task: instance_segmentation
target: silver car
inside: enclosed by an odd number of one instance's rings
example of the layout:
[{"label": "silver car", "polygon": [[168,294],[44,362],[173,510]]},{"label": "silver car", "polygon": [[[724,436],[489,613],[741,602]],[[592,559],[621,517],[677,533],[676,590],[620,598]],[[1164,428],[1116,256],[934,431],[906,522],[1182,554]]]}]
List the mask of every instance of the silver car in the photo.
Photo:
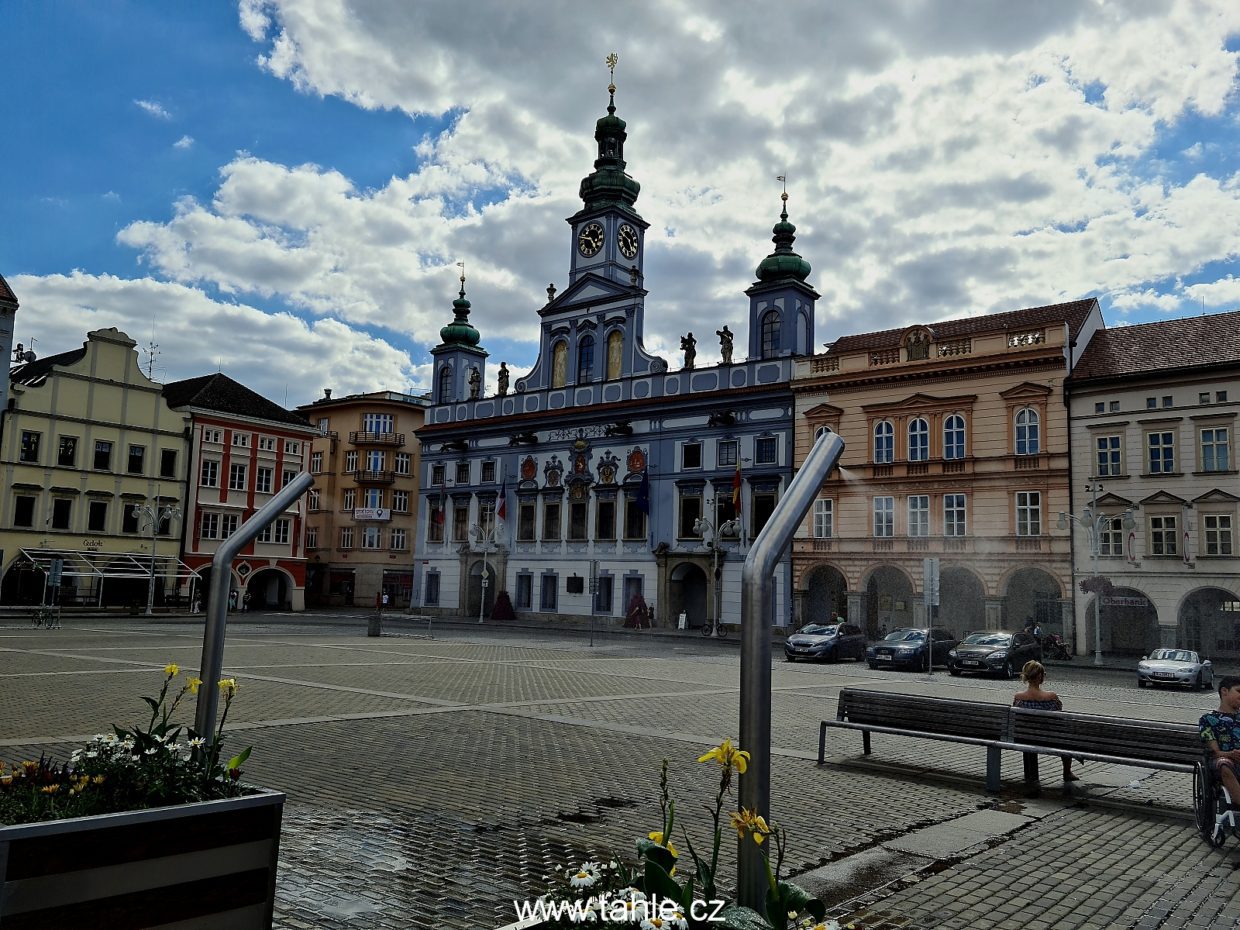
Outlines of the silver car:
[{"label": "silver car", "polygon": [[1172,648],[1160,648],[1154,650],[1139,662],[1137,670],[1137,684],[1142,688],[1152,685],[1172,685],[1193,688],[1209,689],[1213,687],[1213,669],[1210,661],[1201,658],[1196,651]]}]

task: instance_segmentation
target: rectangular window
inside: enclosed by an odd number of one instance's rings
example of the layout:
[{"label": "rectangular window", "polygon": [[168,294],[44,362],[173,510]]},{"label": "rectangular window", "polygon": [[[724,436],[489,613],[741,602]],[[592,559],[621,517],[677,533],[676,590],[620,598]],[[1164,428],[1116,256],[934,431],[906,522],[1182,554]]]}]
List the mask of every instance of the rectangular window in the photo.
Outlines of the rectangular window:
[{"label": "rectangular window", "polygon": [[323,472],[323,452],[319,451],[311,453],[311,464],[310,469],[313,474],[318,474]]},{"label": "rectangular window", "polygon": [[347,450],[345,454],[344,463],[344,470],[347,472],[354,472],[358,470],[358,454],[357,450]]},{"label": "rectangular window", "polygon": [[354,527],[342,527],[340,531],[340,544],[339,548],[344,549],[352,549],[354,545]]},{"label": "rectangular window", "polygon": [[452,541],[460,543],[468,542],[468,524],[469,506],[467,501],[453,501],[452,512],[453,518]]},{"label": "rectangular window", "polygon": [[21,445],[19,457],[19,461],[25,463],[38,463],[38,458],[41,435],[40,433],[31,431],[22,431],[21,436]]},{"label": "rectangular window", "polygon": [[261,466],[256,468],[255,492],[266,494],[272,493],[272,489],[274,469]]},{"label": "rectangular window", "polygon": [[318,488],[313,488],[308,491],[307,498],[307,505],[310,512],[320,511],[321,507],[321,492]]},{"label": "rectangular window", "polygon": [[382,548],[382,534],[380,526],[375,525],[365,525],[361,530],[360,544],[362,549],[375,550]]},{"label": "rectangular window", "polygon": [[269,524],[259,532],[255,539],[256,543],[262,543],[264,544],[272,542],[272,525]]},{"label": "rectangular window", "polygon": [[258,440],[258,447],[260,451],[267,451],[274,452],[276,448],[276,441],[275,437],[259,435]]},{"label": "rectangular window", "polygon": [[296,470],[285,469],[282,473],[281,488],[287,487],[296,478],[297,474]]},{"label": "rectangular window", "polygon": [[425,604],[428,606],[435,606],[439,604],[440,590],[440,576],[438,572],[428,572],[426,579],[426,585]]},{"label": "rectangular window", "polygon": [[596,506],[596,518],[595,539],[602,541],[614,541],[616,537],[616,526],[615,522],[616,510],[615,500],[598,500]]},{"label": "rectangular window", "polygon": [[166,478],[173,478],[177,477],[177,451],[170,449],[161,449],[160,460],[160,476]]},{"label": "rectangular window", "polygon": [[530,610],[532,606],[532,575],[525,573],[517,575],[517,601],[516,608],[519,610]]},{"label": "rectangular window", "polygon": [[14,497],[14,509],[13,526],[18,527],[32,527],[34,523],[34,511],[36,498],[32,496],[20,495]]},{"label": "rectangular window", "polygon": [[394,432],[394,415],[389,413],[363,413],[363,430],[366,432],[386,434]]},{"label": "rectangular window", "polygon": [[773,513],[777,502],[777,496],[773,490],[757,490],[752,494],[751,501],[752,525],[754,538],[760,532]]},{"label": "rectangular window", "polygon": [[1095,436],[1095,457],[1096,475],[1100,477],[1114,477],[1122,474],[1121,447],[1121,436],[1117,435]]},{"label": "rectangular window", "polygon": [[52,529],[70,529],[72,508],[72,500],[67,498],[57,498],[53,500],[53,508],[51,522]]},{"label": "rectangular window", "polygon": [[550,542],[558,542],[561,538],[561,506],[559,502],[547,500],[544,505],[542,540]]},{"label": "rectangular window", "polygon": [[290,541],[291,527],[291,520],[284,518],[279,518],[272,525],[274,528],[274,542],[283,545],[288,545]]},{"label": "rectangular window", "polygon": [[314,527],[308,527],[306,530],[306,548],[309,550],[318,549],[317,536],[318,530]]},{"label": "rectangular window", "polygon": [[1221,403],[1227,402],[1228,398],[1228,392],[1225,390],[1215,391],[1215,398],[1216,402]]},{"label": "rectangular window", "polygon": [[568,539],[572,541],[583,541],[587,539],[588,521],[588,504],[584,501],[572,501],[569,506],[569,516]]},{"label": "rectangular window", "polygon": [[679,500],[678,537],[683,539],[700,538],[701,534],[694,529],[694,524],[703,516],[701,491],[697,489],[681,490]]},{"label": "rectangular window", "polygon": [[200,485],[204,487],[210,487],[214,488],[219,486],[219,462],[205,458],[201,463]]},{"label": "rectangular window", "polygon": [[1041,499],[1040,492],[1016,492],[1016,530],[1018,536],[1041,536]]},{"label": "rectangular window", "polygon": [[624,540],[643,540],[647,538],[647,514],[638,506],[637,501],[626,493],[624,519]]},{"label": "rectangular window", "polygon": [[755,464],[760,465],[770,465],[777,464],[777,446],[775,437],[760,437],[755,440]]},{"label": "rectangular window", "polygon": [[87,527],[88,531],[93,532],[103,533],[107,531],[107,522],[108,502],[91,500],[88,504],[88,516]]},{"label": "rectangular window", "polygon": [[240,463],[230,463],[229,486],[229,490],[243,491],[247,489],[247,465]]},{"label": "rectangular window", "polygon": [[222,514],[220,524],[220,539],[227,539],[236,533],[239,525],[239,514]]},{"label": "rectangular window", "polygon": [[719,440],[717,444],[717,466],[721,467],[736,466],[738,455],[738,440]]},{"label": "rectangular window", "polygon": [[1175,433],[1170,431],[1164,432],[1152,432],[1147,434],[1148,466],[1148,474],[1168,474],[1175,472],[1175,462],[1174,449]]},{"label": "rectangular window", "polygon": [[1200,431],[1201,443],[1201,472],[1224,472],[1230,470],[1230,456],[1229,429],[1225,427],[1206,428]]},{"label": "rectangular window", "polygon": [[329,432],[330,422],[329,418],[324,417],[318,419],[317,424],[320,434],[324,436],[328,435]]},{"label": "rectangular window", "polygon": [[441,497],[427,497],[428,506],[427,543],[444,542],[445,500]]},{"label": "rectangular window", "polygon": [[251,434],[234,432],[232,435],[232,446],[239,448],[249,448],[251,441]]},{"label": "rectangular window", "polygon": [[540,609],[547,612],[552,612],[557,609],[558,599],[558,575],[549,573],[541,576]]},{"label": "rectangular window", "polygon": [[882,496],[873,498],[873,537],[894,537],[894,497],[888,496]]},{"label": "rectangular window", "polygon": [[613,577],[609,575],[603,575],[596,579],[595,603],[594,608],[595,612],[609,614],[613,608]]},{"label": "rectangular window", "polygon": [[411,475],[411,453],[397,452],[394,457],[394,470],[397,475],[406,476]]},{"label": "rectangular window", "polygon": [[409,513],[410,492],[403,490],[393,490],[392,509],[394,513],[398,513],[405,514]]},{"label": "rectangular window", "polygon": [[437,464],[432,467],[431,476],[431,486],[443,486],[445,482],[445,465],[441,464]]},{"label": "rectangular window", "polygon": [[123,505],[121,510],[122,516],[122,533],[129,534],[137,534],[139,531],[138,516],[133,506],[129,505]]},{"label": "rectangular window", "polygon": [[496,465],[495,461],[485,461],[481,463],[481,483],[495,483]]},{"label": "rectangular window", "polygon": [[455,481],[457,485],[468,485],[470,482],[470,463],[457,463],[455,469]]},{"label": "rectangular window", "polygon": [[831,538],[834,534],[833,520],[834,514],[834,501],[830,499],[817,499],[814,504],[813,523],[813,537],[818,538]]},{"label": "rectangular window", "polygon": [[961,493],[943,495],[943,511],[944,523],[943,536],[948,537],[964,537],[967,533],[966,495]]},{"label": "rectangular window", "polygon": [[1120,412],[1120,401],[1109,401],[1109,412]]},{"label": "rectangular window", "polygon": [[1157,397],[1146,397],[1146,409],[1157,409]]},{"label": "rectangular window", "polygon": [[201,539],[215,539],[219,538],[219,514],[205,511],[200,514],[200,532],[199,534]]},{"label": "rectangular window", "polygon": [[110,470],[111,466],[112,442],[108,441],[96,441],[95,446],[93,467],[97,470]]},{"label": "rectangular window", "polygon": [[379,450],[372,450],[367,452],[365,457],[366,465],[366,470],[373,472],[379,472],[385,470],[386,464],[386,456],[384,452]]},{"label": "rectangular window", "polygon": [[1211,396],[1209,392],[1199,392],[1199,404],[1210,404],[1210,396]]},{"label": "rectangular window", "polygon": [[1169,408],[1173,406],[1173,397],[1170,395],[1166,395],[1161,397],[1161,406],[1164,408]]},{"label": "rectangular window", "polygon": [[408,549],[407,538],[407,531],[403,528],[392,528],[390,535],[390,549],[397,551],[404,551]]},{"label": "rectangular window", "polygon": [[1233,554],[1232,518],[1230,514],[1204,514],[1202,518],[1204,536],[1205,554],[1209,556],[1229,556]]},{"label": "rectangular window", "polygon": [[1105,402],[1096,402],[1094,406],[1094,410],[1095,414],[1101,414],[1105,412]]},{"label": "rectangular window", "polygon": [[908,497],[908,521],[907,536],[912,537],[928,537],[930,532],[929,517],[930,500],[928,495],[913,495]]},{"label": "rectangular window", "polygon": [[1119,557],[1123,555],[1124,534],[1121,517],[1108,520],[1103,520],[1100,525],[1099,542],[1099,557]]},{"label": "rectangular window", "polygon": [[699,442],[687,442],[682,447],[682,470],[695,470],[702,468],[702,444]]},{"label": "rectangular window", "polygon": [[1150,554],[1156,556],[1174,556],[1178,554],[1177,516],[1149,516]]},{"label": "rectangular window", "polygon": [[204,428],[202,432],[202,441],[205,443],[214,443],[218,444],[222,442],[223,437],[222,430],[216,429],[206,429]]},{"label": "rectangular window", "polygon": [[533,500],[521,499],[518,505],[517,540],[521,542],[531,542],[535,541],[536,525],[536,505]]},{"label": "rectangular window", "polygon": [[58,449],[58,455],[57,459],[58,465],[68,467],[75,467],[76,463],[76,449],[78,440],[77,437],[67,436],[63,436],[59,438]]},{"label": "rectangular window", "polygon": [[290,440],[286,440],[284,444],[284,451],[286,455],[300,455],[301,450],[300,446],[301,446],[300,442]]},{"label": "rectangular window", "polygon": [[345,488],[342,493],[342,511],[352,511],[356,506],[356,500],[357,488]]}]

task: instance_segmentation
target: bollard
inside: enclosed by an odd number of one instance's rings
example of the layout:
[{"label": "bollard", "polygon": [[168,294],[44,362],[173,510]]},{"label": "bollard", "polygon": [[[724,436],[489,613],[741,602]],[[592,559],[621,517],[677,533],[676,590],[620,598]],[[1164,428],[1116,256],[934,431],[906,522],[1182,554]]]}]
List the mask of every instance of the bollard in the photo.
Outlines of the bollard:
[{"label": "bollard", "polygon": [[369,618],[368,625],[368,637],[377,637],[381,636],[381,614],[375,614]]}]

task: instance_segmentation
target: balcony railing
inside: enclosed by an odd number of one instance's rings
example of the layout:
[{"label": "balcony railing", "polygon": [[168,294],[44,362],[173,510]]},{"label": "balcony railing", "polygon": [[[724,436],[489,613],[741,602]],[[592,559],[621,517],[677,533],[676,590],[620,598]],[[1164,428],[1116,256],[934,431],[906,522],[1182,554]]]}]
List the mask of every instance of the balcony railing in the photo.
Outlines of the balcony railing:
[{"label": "balcony railing", "polygon": [[349,443],[356,445],[377,445],[393,447],[403,447],[405,443],[405,434],[390,432],[354,431],[349,433]]},{"label": "balcony railing", "polygon": [[353,477],[358,483],[372,484],[389,484],[394,482],[396,476],[394,471],[386,470],[377,471],[373,470],[358,470],[351,473]]}]

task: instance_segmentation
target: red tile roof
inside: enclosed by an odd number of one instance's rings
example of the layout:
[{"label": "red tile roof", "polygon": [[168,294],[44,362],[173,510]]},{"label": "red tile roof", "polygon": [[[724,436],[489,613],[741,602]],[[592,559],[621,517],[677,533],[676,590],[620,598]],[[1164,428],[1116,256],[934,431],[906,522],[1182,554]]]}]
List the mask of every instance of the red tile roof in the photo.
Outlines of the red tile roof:
[{"label": "red tile roof", "polygon": [[18,301],[16,296],[4,278],[0,275],[0,302],[10,303],[17,305]]},{"label": "red tile roof", "polygon": [[[1092,298],[1076,301],[1000,313],[982,315],[925,324],[933,332],[935,341],[940,342],[1003,329],[1019,329],[1065,323],[1069,325],[1069,339],[1074,340],[1092,308],[1096,305],[1096,300]],[[895,329],[844,336],[835,342],[831,350],[832,355],[898,347],[904,333],[908,331],[908,326]]]},{"label": "red tile roof", "polygon": [[1074,382],[1089,378],[1104,378],[1158,371],[1222,364],[1240,364],[1240,311],[1183,318],[1101,330],[1094,335],[1073,372]]}]

